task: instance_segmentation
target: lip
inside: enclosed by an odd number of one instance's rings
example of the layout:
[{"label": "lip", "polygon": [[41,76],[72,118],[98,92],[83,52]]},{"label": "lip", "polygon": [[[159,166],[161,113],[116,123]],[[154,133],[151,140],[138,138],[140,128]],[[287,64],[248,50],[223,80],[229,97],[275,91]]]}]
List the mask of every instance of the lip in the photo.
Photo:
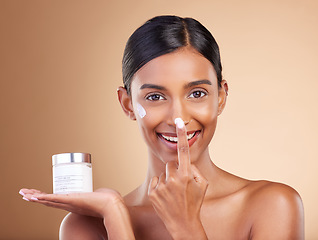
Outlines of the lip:
[{"label": "lip", "polygon": [[[177,137],[176,133],[157,133],[158,138],[169,148],[175,151],[177,150],[177,143],[171,142],[165,139],[162,135],[168,136],[171,137]],[[201,132],[201,130],[196,130],[198,131],[189,131],[188,130],[187,135],[194,133],[196,134],[189,140],[188,139],[189,148],[194,144]]]}]

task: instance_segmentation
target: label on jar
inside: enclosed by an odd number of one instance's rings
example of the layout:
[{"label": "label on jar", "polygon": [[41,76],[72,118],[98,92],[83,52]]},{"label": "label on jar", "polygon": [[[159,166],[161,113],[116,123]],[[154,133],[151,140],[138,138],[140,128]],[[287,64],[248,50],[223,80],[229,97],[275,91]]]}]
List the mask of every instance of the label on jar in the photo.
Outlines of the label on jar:
[{"label": "label on jar", "polygon": [[60,164],[53,166],[53,193],[58,194],[62,194],[78,192],[92,192],[92,171],[91,164],[85,163],[69,163],[67,164]]}]

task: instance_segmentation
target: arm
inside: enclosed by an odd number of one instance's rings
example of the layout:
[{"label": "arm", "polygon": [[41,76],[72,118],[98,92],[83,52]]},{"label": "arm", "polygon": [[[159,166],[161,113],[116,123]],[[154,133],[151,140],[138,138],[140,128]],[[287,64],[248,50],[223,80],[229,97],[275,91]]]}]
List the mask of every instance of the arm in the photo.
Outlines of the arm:
[{"label": "arm", "polygon": [[188,142],[185,127],[181,119],[181,126],[177,123],[178,148],[178,163],[174,162],[168,162],[166,165],[166,171],[159,176],[161,177],[154,177],[150,183],[148,192],[149,198],[158,215],[164,223],[172,238],[176,240],[179,239],[196,239],[200,240],[207,239],[206,234],[201,222],[200,215],[200,211],[208,184],[206,180],[194,165],[191,165]]},{"label": "arm", "polygon": [[41,193],[36,190],[22,189],[21,192],[28,201],[39,203],[48,206],[65,210],[73,213],[66,217],[61,226],[61,239],[74,239],[75,234],[80,235],[80,239],[93,239],[94,231],[91,231],[91,227],[97,226],[92,221],[98,221],[97,218],[103,219],[104,225],[107,231],[108,239],[134,239],[134,234],[133,232],[129,214],[121,196],[118,192],[110,189],[105,189],[102,191],[87,193],[59,194],[49,194]]},{"label": "arm", "polygon": [[110,207],[105,213],[103,218],[104,224],[105,227],[108,233],[108,239],[124,239],[131,240],[135,239],[132,227],[129,213],[127,208],[122,198],[118,199],[115,199],[115,200],[112,205],[114,207]]},{"label": "arm", "polygon": [[252,209],[255,220],[251,232],[251,239],[256,240],[270,239],[275,240],[304,240],[304,216],[302,200],[297,192],[293,189],[285,185],[276,183],[268,183],[253,194],[252,198],[253,198],[254,205]]}]

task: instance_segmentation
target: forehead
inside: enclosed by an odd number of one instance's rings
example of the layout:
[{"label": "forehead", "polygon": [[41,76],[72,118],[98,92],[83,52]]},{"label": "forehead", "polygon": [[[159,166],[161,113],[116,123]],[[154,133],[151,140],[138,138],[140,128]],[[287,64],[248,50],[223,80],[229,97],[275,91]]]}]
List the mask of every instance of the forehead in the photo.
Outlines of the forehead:
[{"label": "forehead", "polygon": [[132,89],[141,85],[147,83],[162,85],[177,84],[177,83],[184,84],[188,82],[199,80],[206,79],[211,81],[213,85],[217,86],[217,78],[216,73],[213,66],[209,60],[208,60],[195,50],[191,48],[183,48],[174,52],[160,56],[150,61],[137,71],[132,80],[132,84],[131,85]]}]

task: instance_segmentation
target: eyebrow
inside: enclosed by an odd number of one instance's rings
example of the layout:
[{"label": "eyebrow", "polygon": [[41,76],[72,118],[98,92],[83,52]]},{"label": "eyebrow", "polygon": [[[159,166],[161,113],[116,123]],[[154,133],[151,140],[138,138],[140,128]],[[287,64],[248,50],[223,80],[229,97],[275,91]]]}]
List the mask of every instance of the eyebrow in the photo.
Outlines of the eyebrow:
[{"label": "eyebrow", "polygon": [[198,80],[196,81],[191,82],[187,84],[186,84],[184,88],[188,88],[199,85],[203,84],[212,85],[212,82],[209,80]]},{"label": "eyebrow", "polygon": [[[203,84],[212,85],[212,82],[209,80],[198,80],[196,81],[195,81],[188,83],[184,86],[185,89],[188,88],[199,85]],[[159,85],[153,84],[143,84],[140,88],[140,90],[148,88],[160,90],[164,91],[167,90],[165,87]]]},{"label": "eyebrow", "polygon": [[166,90],[166,88],[162,86],[153,84],[143,84],[140,88],[140,89],[144,89],[148,88],[160,90]]}]

